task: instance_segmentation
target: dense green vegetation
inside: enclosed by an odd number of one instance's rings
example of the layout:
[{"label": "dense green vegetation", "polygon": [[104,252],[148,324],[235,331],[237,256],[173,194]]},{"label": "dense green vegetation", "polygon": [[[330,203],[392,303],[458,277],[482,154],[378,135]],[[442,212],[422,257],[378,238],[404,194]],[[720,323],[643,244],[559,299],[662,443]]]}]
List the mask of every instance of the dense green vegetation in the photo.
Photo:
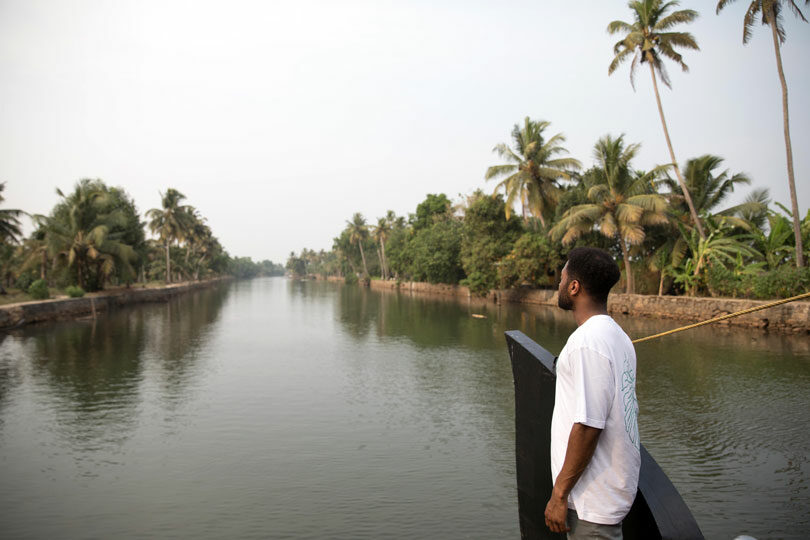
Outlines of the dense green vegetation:
[{"label": "dense green vegetation", "polygon": [[[32,215],[35,231],[23,239],[21,217],[26,214],[20,210],[0,209],[0,269],[0,294],[7,294],[6,288],[17,289],[32,299],[43,299],[51,296],[50,288],[74,298],[110,286],[129,286],[135,283],[189,281],[227,275],[243,278],[261,275],[283,275],[285,268],[270,261],[255,262],[246,257],[234,258],[227,253],[213,234],[204,217],[192,206],[181,204],[186,197],[175,189],[168,189],[162,197],[161,206],[147,211],[150,229],[158,239],[147,239],[145,224],[132,199],[122,188],[109,186],[100,180],[85,179],[76,183],[72,191],[67,194],[57,189],[60,200],[48,215]],[[0,202],[4,201],[1,193],[6,184],[0,184]]]},{"label": "dense green vegetation", "polygon": [[[682,169],[676,158],[659,94],[658,80],[671,87],[664,62],[669,60],[685,71],[689,70],[679,50],[700,51],[695,36],[676,27],[693,22],[699,15],[695,10],[677,10],[678,1],[632,0],[628,3],[632,21],[611,21],[606,30],[622,37],[614,46],[608,76],[629,60],[631,85],[639,67],[648,67],[670,160],[645,172],[631,165],[641,145],[624,140],[626,135],[604,135],[594,146],[594,164],[582,173],[582,162],[566,154],[564,134],[546,135],[550,122],[526,118],[512,129],[512,144],[499,143],[493,149],[502,162],[486,169],[484,178],[499,180],[492,197],[479,191],[454,205],[444,194],[429,194],[407,218],[389,211],[371,231],[361,213],[356,213],[333,243],[332,251],[290,253],[286,269],[296,277],[314,274],[344,276],[348,282],[373,278],[463,284],[480,294],[497,287],[553,287],[568,249],[578,245],[594,245],[609,250],[621,264],[623,276],[619,286],[628,292],[769,298],[804,293],[810,285],[810,269],[805,267],[810,230],[810,211],[802,219],[796,199],[785,80],[779,48],[786,38],[782,20],[786,9],[805,21],[798,4],[790,0],[752,0],[743,21],[743,43],[747,43],[757,21],[771,29],[782,91],[783,116],[791,210],[777,203],[773,209],[766,189],[754,189],[743,204],[723,208],[723,203],[735,189],[752,182],[745,174],[721,170],[723,159],[710,153],[687,160]],[[719,0],[717,13],[733,0]],[[519,206],[522,220],[513,217],[514,206]]]},{"label": "dense green vegetation", "polygon": [[[445,194],[430,194],[405,218],[390,211],[371,228],[361,213],[356,213],[333,242],[332,251],[290,253],[286,268],[293,276],[344,276],[349,281],[379,279],[409,280],[468,285],[474,293],[485,294],[489,289],[520,286],[554,287],[568,250],[579,245],[594,245],[612,252],[624,271],[619,287],[627,292],[769,298],[798,294],[810,287],[810,268],[796,268],[790,211],[778,203],[772,206],[765,189],[754,189],[743,204],[723,207],[723,203],[736,188],[752,183],[748,176],[722,169],[723,159],[709,154],[688,160],[682,169],[686,187],[690,191],[705,238],[694,225],[680,183],[669,175],[673,167],[664,164],[649,171],[637,170],[632,162],[641,145],[626,142],[624,136],[607,135],[595,143],[592,167],[582,172],[576,171],[577,160],[570,160],[566,173],[544,178],[546,196],[541,205],[534,202],[526,186],[541,167],[530,163],[522,165],[529,178],[502,181],[491,196],[480,191],[454,204]],[[548,124],[529,120],[513,129],[514,153],[526,163],[532,159],[518,149],[525,145],[526,129],[533,130],[539,147],[548,144],[535,126]],[[524,217],[516,217],[505,200],[525,201]],[[810,238],[810,211],[800,222],[805,246]],[[494,150],[503,156],[503,144]]]}]

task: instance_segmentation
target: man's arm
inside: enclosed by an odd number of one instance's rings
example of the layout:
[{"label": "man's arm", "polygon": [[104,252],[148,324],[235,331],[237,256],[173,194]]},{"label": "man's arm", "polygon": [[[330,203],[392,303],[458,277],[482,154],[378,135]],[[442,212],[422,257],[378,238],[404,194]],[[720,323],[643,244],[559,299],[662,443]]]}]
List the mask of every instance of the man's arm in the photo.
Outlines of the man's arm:
[{"label": "man's arm", "polygon": [[570,529],[566,526],[567,504],[568,496],[593,456],[600,435],[602,430],[576,422],[572,427],[569,437],[563,466],[555,482],[551,497],[545,510],[545,522],[551,531],[561,533],[566,532]]}]

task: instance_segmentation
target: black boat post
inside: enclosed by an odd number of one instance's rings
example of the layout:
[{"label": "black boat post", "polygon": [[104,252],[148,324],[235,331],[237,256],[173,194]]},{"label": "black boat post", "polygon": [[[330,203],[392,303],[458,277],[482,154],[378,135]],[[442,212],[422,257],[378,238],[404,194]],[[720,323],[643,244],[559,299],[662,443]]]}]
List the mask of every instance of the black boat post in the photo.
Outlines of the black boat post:
[{"label": "black boat post", "polygon": [[[563,534],[553,533],[545,526],[544,511],[552,489],[550,458],[550,428],[555,396],[555,357],[520,331],[506,331],[506,338],[513,371],[515,391],[516,468],[521,539],[565,539]],[[641,450],[641,466],[638,491],[631,509],[623,523],[623,535],[626,540],[645,539],[683,540],[704,538],[691,512],[670,480],[642,445]]]}]

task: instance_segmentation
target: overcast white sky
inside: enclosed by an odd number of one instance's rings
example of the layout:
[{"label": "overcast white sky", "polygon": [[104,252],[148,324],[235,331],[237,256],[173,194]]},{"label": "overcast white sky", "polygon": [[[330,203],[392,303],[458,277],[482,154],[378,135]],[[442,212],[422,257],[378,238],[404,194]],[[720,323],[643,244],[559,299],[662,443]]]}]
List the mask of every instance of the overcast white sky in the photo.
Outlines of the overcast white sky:
[{"label": "overcast white sky", "polygon": [[[552,121],[551,132],[564,132],[571,154],[590,166],[592,146],[601,135],[625,133],[628,141],[643,143],[636,167],[646,168],[669,161],[647,71],[639,71],[635,94],[629,84],[628,65],[609,78],[606,73],[616,39],[604,30],[612,19],[632,20],[624,0],[434,1],[81,1],[0,0],[0,177],[6,184],[5,207],[46,214],[57,201],[55,187],[68,191],[79,178],[93,177],[127,189],[142,212],[159,204],[159,192],[174,186],[199,210],[230,253],[283,262],[291,250],[328,248],[347,220],[357,210],[373,221],[390,209],[406,215],[430,192],[443,192],[452,197],[495,186],[482,180],[486,167],[499,162],[491,147],[509,140],[511,127],[525,116]],[[663,89],[663,101],[679,162],[708,152],[723,156],[732,172],[747,172],[755,183],[734,195],[737,203],[754,187],[770,187],[773,198],[789,205],[779,85],[768,28],[758,28],[750,45],[741,45],[742,16],[749,1],[738,1],[716,17],[713,0],[684,1],[681,7],[700,10],[701,18],[684,29],[693,32],[703,51],[684,55],[691,72],[683,74],[670,63],[673,90]],[[810,26],[790,17],[783,55],[791,101],[791,123],[800,211],[806,213],[810,196]]]}]

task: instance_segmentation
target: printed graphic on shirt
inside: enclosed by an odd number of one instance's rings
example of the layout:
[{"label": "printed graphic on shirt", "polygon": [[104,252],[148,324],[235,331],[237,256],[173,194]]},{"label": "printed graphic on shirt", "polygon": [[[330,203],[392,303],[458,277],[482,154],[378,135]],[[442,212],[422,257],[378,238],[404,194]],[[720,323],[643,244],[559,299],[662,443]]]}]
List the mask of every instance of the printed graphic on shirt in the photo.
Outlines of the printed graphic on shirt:
[{"label": "printed graphic on shirt", "polygon": [[639,446],[639,438],[637,417],[638,415],[638,406],[635,391],[635,384],[636,378],[626,353],[625,354],[622,377],[622,384],[621,389],[623,397],[625,428],[627,433],[632,443],[638,448]]}]

